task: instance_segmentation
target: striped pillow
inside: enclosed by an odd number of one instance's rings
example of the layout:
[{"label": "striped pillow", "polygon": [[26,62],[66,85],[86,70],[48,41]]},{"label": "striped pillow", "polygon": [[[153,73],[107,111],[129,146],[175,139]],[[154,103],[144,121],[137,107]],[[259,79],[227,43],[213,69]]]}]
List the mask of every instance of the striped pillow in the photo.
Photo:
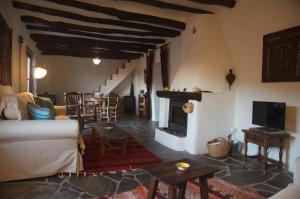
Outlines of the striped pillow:
[{"label": "striped pillow", "polygon": [[44,108],[38,105],[34,104],[30,102],[27,105],[27,107],[30,119],[35,120],[53,120],[54,118],[54,117],[50,109],[48,108]]}]

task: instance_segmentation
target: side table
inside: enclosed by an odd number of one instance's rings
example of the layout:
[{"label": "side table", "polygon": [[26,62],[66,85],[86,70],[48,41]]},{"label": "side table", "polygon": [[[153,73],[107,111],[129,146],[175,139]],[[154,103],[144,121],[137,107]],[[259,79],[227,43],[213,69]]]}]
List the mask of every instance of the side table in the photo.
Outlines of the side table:
[{"label": "side table", "polygon": [[248,155],[247,154],[248,150],[248,146],[247,146],[249,142],[258,145],[258,154],[257,156],[260,161],[261,157],[261,148],[263,147],[264,150],[263,163],[264,172],[268,171],[267,170],[268,165],[268,161],[271,161],[268,157],[268,148],[273,147],[278,147],[279,149],[279,161],[271,160],[276,163],[280,169],[282,168],[283,164],[282,160],[283,150],[285,143],[285,141],[288,136],[287,132],[281,131],[267,131],[256,128],[249,128],[251,129],[247,129],[241,130],[244,132],[245,152],[245,162],[247,162]]}]

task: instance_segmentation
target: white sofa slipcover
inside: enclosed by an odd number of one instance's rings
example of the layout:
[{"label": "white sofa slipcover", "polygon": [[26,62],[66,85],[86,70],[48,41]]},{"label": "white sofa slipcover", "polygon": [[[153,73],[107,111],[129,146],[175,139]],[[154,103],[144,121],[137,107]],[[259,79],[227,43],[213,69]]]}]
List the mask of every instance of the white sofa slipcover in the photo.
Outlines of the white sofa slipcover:
[{"label": "white sofa slipcover", "polygon": [[[80,138],[78,122],[77,120],[70,120],[68,116],[65,115],[66,111],[64,105],[56,108],[56,120],[0,120],[0,182],[23,179],[38,177],[48,176],[64,172],[68,173],[70,172],[74,173],[82,169],[82,163],[81,156],[78,151],[78,144],[80,144],[82,149],[84,149],[84,144]],[[23,106],[26,106],[26,100],[32,100],[33,96],[29,93],[23,93],[21,94],[27,98],[24,102]],[[26,118],[26,114],[22,115]]]}]

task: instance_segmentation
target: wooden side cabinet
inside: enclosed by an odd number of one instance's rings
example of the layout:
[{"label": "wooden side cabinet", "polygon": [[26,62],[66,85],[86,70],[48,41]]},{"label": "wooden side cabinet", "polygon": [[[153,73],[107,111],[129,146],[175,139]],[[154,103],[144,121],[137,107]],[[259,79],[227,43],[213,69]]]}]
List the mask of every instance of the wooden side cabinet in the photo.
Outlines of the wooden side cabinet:
[{"label": "wooden side cabinet", "polygon": [[[283,164],[282,160],[283,150],[285,143],[286,139],[288,136],[287,132],[281,131],[265,131],[260,129],[252,128],[251,129],[247,129],[241,130],[244,132],[245,152],[245,162],[247,162],[248,156],[247,154],[248,150],[248,146],[247,146],[249,142],[258,145],[258,154],[257,156],[259,161],[263,160],[262,161],[264,170],[266,173],[268,166],[268,162],[272,162],[273,164],[277,164],[280,169],[282,169]],[[268,149],[271,147],[278,147],[279,149],[279,159],[278,161],[272,160],[268,158]],[[261,157],[261,147],[264,150],[263,157]]]}]

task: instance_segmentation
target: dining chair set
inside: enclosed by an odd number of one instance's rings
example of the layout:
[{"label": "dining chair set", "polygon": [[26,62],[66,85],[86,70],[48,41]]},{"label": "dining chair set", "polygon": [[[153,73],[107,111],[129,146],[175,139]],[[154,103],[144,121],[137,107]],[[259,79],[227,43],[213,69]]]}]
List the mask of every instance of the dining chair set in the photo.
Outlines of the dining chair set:
[{"label": "dining chair set", "polygon": [[98,121],[105,122],[109,122],[113,121],[116,122],[118,117],[119,111],[120,96],[115,94],[111,94],[107,96],[102,96],[96,97],[94,93],[71,92],[67,92],[64,94],[65,98],[65,102],[67,113],[71,119],[76,119],[79,121],[79,125],[81,130],[85,129],[85,124]]}]

